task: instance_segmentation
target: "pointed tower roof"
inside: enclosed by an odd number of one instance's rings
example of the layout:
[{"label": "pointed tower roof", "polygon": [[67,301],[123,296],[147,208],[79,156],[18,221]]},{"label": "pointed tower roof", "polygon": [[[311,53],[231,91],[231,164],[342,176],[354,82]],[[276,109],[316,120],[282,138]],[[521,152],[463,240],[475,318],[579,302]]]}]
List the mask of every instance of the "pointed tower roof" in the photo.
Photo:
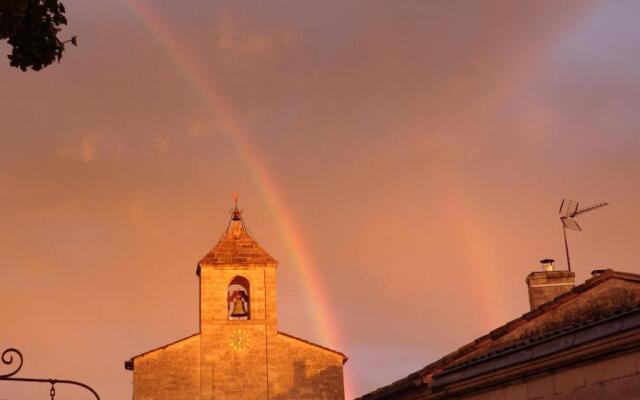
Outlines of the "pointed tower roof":
[{"label": "pointed tower roof", "polygon": [[198,272],[200,265],[214,265],[237,264],[243,265],[277,263],[277,261],[260,246],[247,230],[242,217],[242,212],[237,207],[237,200],[236,205],[231,213],[232,215],[228,225],[227,229],[214,248],[209,251],[198,263]]}]

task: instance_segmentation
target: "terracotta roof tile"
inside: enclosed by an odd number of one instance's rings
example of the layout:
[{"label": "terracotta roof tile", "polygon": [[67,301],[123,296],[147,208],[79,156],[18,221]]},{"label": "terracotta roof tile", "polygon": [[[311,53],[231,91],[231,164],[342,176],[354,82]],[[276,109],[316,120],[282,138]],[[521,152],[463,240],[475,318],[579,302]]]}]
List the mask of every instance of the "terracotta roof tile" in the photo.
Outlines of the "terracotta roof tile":
[{"label": "terracotta roof tile", "polygon": [[443,371],[450,371],[462,367],[473,364],[480,360],[490,358],[496,355],[508,352],[512,352],[524,347],[561,336],[587,327],[594,326],[604,321],[613,320],[626,315],[637,313],[640,309],[640,304],[623,308],[612,312],[603,314],[588,320],[573,324],[569,324],[544,333],[524,338],[514,343],[509,343],[505,345],[491,349],[491,350],[476,357],[456,363],[447,366]]}]

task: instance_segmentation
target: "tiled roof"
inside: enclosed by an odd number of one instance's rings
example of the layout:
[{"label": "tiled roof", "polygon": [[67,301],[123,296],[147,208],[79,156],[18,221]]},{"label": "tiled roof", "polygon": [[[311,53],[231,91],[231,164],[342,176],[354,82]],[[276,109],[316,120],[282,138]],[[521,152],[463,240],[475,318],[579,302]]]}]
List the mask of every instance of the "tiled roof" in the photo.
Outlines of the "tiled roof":
[{"label": "tiled roof", "polygon": [[236,209],[233,212],[227,229],[214,248],[209,251],[199,262],[198,265],[213,265],[236,264],[262,264],[277,263],[277,261],[263,249],[249,233],[246,228],[240,211]]},{"label": "tiled roof", "polygon": [[623,316],[640,311],[640,304],[623,308],[610,313],[603,314],[591,319],[574,324],[569,324],[538,335],[530,336],[513,343],[491,349],[485,353],[446,367],[442,372],[450,372],[494,357],[506,353],[511,353],[538,343],[569,334],[576,331],[603,323],[608,321],[617,319]]},{"label": "tiled roof", "polygon": [[626,350],[636,346],[640,332],[640,308],[636,304],[631,306],[586,322],[551,331],[542,335],[533,336],[522,342],[483,354],[482,356],[447,368],[430,376],[430,388],[435,391],[470,380],[477,380],[490,375],[490,386],[526,375],[531,375],[565,366],[569,363],[568,359],[584,361],[591,358]]},{"label": "tiled roof", "polygon": [[[571,300],[585,292],[613,278],[636,282],[640,282],[640,275],[631,273],[620,272],[609,269],[598,271],[597,275],[589,279],[582,284],[576,286],[571,290],[507,323],[503,325],[450,353],[440,359],[409,375],[386,386],[379,388],[372,392],[364,395],[358,399],[375,399],[382,395],[387,395],[403,388],[411,386],[420,386],[434,374],[449,368],[487,356],[498,349],[492,345],[499,339],[530,321],[537,318]],[[463,358],[475,352],[473,359],[469,360]],[[533,338],[521,338],[523,343]],[[487,351],[479,351],[483,349]]]}]

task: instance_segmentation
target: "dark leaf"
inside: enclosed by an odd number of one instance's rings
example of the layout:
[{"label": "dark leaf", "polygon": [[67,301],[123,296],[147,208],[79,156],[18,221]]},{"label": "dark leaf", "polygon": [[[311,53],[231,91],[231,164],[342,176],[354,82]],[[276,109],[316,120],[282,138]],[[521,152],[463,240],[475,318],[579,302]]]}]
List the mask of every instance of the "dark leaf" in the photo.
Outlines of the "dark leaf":
[{"label": "dark leaf", "polygon": [[[9,58],[11,66],[19,68],[24,71],[28,69],[38,71],[56,61],[60,61],[65,49],[64,43],[57,38],[62,25],[67,25],[67,20],[65,15],[66,9],[59,0],[0,0],[0,40],[6,40],[12,48]],[[70,41],[72,45],[77,46],[77,39],[74,35]]]}]

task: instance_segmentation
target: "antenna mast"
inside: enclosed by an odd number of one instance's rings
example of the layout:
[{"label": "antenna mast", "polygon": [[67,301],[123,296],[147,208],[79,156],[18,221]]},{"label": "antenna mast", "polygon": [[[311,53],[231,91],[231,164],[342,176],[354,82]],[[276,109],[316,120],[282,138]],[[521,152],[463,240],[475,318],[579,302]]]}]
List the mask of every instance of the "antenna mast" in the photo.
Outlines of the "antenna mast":
[{"label": "antenna mast", "polygon": [[566,256],[568,271],[571,271],[571,267],[570,260],[568,244],[566,232],[566,228],[563,224],[563,231],[564,241]]},{"label": "antenna mast", "polygon": [[566,232],[567,228],[578,231],[583,231],[575,219],[576,216],[608,205],[608,203],[604,202],[598,203],[592,206],[583,209],[579,209],[579,203],[571,200],[563,199],[559,211],[560,219],[562,223],[565,248],[568,270],[571,271],[570,257]]}]

